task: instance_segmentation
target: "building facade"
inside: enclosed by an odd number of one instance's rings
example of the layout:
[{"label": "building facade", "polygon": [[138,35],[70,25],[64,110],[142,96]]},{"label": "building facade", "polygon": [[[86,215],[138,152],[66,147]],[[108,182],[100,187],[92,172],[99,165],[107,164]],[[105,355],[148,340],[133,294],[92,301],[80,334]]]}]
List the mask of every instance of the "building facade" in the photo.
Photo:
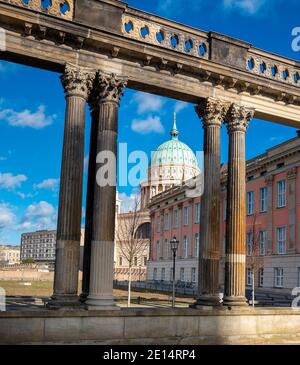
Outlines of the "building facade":
[{"label": "building facade", "polygon": [[20,247],[18,246],[5,245],[1,245],[0,248],[0,265],[12,265],[19,264],[20,262]]},{"label": "building facade", "polygon": [[56,230],[43,230],[34,232],[24,233],[21,236],[21,261],[29,260],[33,260],[35,262],[49,262],[54,263],[56,254]]},{"label": "building facade", "polygon": [[[300,286],[300,138],[296,137],[272,148],[268,149],[265,153],[247,161],[247,196],[246,200],[247,222],[247,237],[246,282],[249,288],[252,284],[252,276],[254,271],[255,286],[264,290],[281,291],[285,290],[289,292],[294,288]],[[176,272],[175,280],[187,283],[198,283],[198,260],[200,241],[199,243],[201,196],[191,197],[189,184],[184,185],[170,189],[158,195],[151,200],[150,206],[152,221],[151,244],[151,256],[148,265],[147,280],[171,281],[172,267],[170,240],[173,236],[177,237],[180,243],[177,255]],[[224,288],[224,268],[226,217],[226,188],[227,166],[223,165],[221,173],[222,178],[221,229],[221,237],[220,244],[222,255],[220,262],[220,292]]]}]

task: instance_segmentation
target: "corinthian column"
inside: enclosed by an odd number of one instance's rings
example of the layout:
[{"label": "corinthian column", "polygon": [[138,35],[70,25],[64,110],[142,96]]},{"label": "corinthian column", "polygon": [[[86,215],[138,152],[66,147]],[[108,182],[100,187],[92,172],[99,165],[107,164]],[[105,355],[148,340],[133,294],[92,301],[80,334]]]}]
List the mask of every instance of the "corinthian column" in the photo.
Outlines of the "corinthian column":
[{"label": "corinthian column", "polygon": [[225,286],[224,305],[231,306],[235,306],[246,305],[245,290],[245,273],[246,251],[246,175],[245,148],[245,135],[250,119],[252,119],[254,114],[254,110],[245,108],[245,107],[233,104],[230,109],[227,115],[227,123],[229,138],[228,174],[227,189],[227,209],[226,232],[226,247],[225,280]]},{"label": "corinthian column", "polygon": [[124,78],[104,74],[100,72],[96,81],[96,92],[98,96],[99,110],[99,125],[97,135],[97,153],[96,164],[97,168],[96,181],[94,188],[94,198],[92,230],[91,256],[89,294],[86,302],[88,309],[119,309],[114,305],[113,288],[113,273],[114,251],[115,227],[116,187],[116,167],[117,145],[118,113],[120,99],[127,82]]},{"label": "corinthian column", "polygon": [[208,98],[202,102],[196,107],[196,111],[203,122],[204,134],[204,191],[201,200],[200,236],[199,259],[198,290],[198,297],[195,306],[208,305],[220,305],[219,292],[219,272],[220,250],[220,198],[221,194],[220,173],[220,128],[230,104],[216,100],[212,98]]},{"label": "corinthian column", "polygon": [[79,305],[78,294],[78,279],[80,248],[81,224],[82,200],[83,169],[84,159],[84,139],[85,109],[88,92],[93,82],[94,74],[90,70],[82,69],[67,65],[65,71],[61,79],[65,92],[66,98],[66,110],[61,172],[56,249],[56,259],[54,283],[54,292],[49,307],[61,307]]},{"label": "corinthian column", "polygon": [[84,249],[83,260],[83,265],[82,288],[81,298],[83,301],[87,298],[89,291],[90,271],[91,249],[92,234],[93,222],[93,214],[94,194],[96,179],[96,166],[97,144],[97,139],[99,123],[99,104],[97,95],[95,92],[91,92],[88,102],[90,107],[91,115],[90,147],[89,152],[88,174],[87,185],[86,201],[85,224]]}]

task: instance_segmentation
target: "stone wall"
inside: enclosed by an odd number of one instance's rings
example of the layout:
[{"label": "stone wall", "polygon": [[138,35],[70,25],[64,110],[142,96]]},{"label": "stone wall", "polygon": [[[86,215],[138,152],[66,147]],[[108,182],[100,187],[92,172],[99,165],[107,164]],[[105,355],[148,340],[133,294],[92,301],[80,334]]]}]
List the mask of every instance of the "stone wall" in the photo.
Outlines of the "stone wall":
[{"label": "stone wall", "polygon": [[254,309],[250,308],[229,310],[228,309],[212,310],[180,309],[137,309],[131,308],[118,311],[46,311],[22,311],[0,312],[0,344],[61,344],[126,344],[157,345],[178,344],[182,345],[215,344],[293,344],[300,343],[300,309]]}]

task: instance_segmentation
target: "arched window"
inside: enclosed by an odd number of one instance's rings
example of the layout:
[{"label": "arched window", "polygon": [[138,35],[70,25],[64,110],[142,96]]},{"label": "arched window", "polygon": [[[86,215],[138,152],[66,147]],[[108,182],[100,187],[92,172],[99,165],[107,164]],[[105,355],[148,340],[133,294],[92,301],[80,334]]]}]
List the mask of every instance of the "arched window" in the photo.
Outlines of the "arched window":
[{"label": "arched window", "polygon": [[140,239],[150,239],[151,231],[151,227],[150,223],[142,223],[138,228],[135,235],[135,238]]}]

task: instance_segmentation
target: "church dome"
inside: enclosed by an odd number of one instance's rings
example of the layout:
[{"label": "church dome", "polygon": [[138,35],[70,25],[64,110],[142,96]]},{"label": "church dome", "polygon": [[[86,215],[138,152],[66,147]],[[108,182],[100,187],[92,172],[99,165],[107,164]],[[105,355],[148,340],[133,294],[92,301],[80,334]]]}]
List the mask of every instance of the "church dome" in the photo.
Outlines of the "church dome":
[{"label": "church dome", "polygon": [[179,165],[193,168],[197,170],[198,169],[198,165],[196,157],[193,151],[183,142],[179,141],[178,137],[179,133],[176,124],[176,118],[175,116],[174,121],[173,129],[171,131],[171,139],[158,147],[157,151],[153,153],[151,160],[151,167],[159,165]]}]

